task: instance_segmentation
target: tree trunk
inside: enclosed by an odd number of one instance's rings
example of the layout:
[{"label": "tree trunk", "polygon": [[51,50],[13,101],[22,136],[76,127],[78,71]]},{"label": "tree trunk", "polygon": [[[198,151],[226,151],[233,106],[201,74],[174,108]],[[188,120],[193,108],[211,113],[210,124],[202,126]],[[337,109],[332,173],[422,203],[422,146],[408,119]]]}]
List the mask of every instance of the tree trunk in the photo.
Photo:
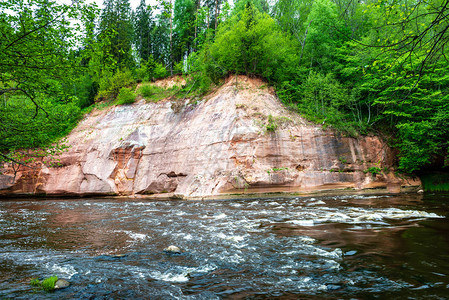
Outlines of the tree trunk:
[{"label": "tree trunk", "polygon": [[301,46],[300,62],[302,59],[304,50],[306,42],[306,38],[308,33],[308,30],[312,22],[312,20],[311,20],[308,25],[305,32],[304,37],[304,39],[302,43],[301,44],[302,48]]}]

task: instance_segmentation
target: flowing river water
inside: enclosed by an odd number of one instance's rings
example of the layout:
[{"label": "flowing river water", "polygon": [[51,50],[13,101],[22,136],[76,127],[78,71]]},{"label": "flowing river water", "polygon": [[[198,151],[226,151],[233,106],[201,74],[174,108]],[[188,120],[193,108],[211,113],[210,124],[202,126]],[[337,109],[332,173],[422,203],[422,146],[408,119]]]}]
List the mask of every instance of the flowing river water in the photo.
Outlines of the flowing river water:
[{"label": "flowing river water", "polygon": [[[423,299],[443,299],[449,297],[449,195],[365,195],[206,201],[153,201],[129,199],[25,200],[12,199],[0,201],[0,299],[299,299]],[[35,290],[29,283],[32,278],[45,278],[54,275],[66,279],[71,283],[70,287],[50,293]],[[176,245],[184,251],[180,254],[170,254],[162,250],[170,245]]]}]

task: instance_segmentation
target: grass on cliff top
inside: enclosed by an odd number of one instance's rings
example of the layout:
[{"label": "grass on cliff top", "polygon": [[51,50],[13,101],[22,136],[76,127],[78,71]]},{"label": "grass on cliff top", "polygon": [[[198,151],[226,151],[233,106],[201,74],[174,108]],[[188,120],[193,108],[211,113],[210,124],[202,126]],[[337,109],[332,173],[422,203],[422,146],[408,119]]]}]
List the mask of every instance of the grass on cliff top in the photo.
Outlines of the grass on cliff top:
[{"label": "grass on cliff top", "polygon": [[176,85],[170,88],[165,88],[157,86],[152,83],[143,83],[139,88],[136,93],[141,96],[148,102],[153,102],[155,103],[166,98],[177,97],[181,89],[180,87],[176,86]]}]

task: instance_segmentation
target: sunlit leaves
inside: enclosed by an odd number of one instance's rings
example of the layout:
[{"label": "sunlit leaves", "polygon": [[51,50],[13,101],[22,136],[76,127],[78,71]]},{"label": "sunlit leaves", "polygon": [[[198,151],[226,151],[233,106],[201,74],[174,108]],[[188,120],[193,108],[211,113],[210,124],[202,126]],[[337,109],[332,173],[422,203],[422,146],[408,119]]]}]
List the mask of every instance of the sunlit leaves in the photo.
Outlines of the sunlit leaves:
[{"label": "sunlit leaves", "polygon": [[288,39],[280,30],[273,19],[267,15],[260,12],[252,5],[248,5],[246,9],[239,14],[233,17],[219,28],[215,41],[210,48],[211,56],[218,67],[227,71],[241,74],[254,75],[259,75],[271,80],[280,81],[289,74],[289,68],[297,66],[297,54],[294,49],[292,44]]}]

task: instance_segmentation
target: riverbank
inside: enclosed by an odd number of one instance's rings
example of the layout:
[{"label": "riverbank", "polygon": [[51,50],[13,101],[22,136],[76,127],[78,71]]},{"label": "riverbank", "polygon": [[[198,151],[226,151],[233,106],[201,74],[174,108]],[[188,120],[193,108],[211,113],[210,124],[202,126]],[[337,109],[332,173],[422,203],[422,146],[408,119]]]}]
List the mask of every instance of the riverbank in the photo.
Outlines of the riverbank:
[{"label": "riverbank", "polygon": [[11,199],[18,199],[22,200],[33,199],[66,199],[70,200],[83,199],[121,199],[130,200],[135,199],[136,201],[145,200],[160,200],[164,201],[175,200],[232,200],[259,199],[284,198],[307,197],[315,196],[316,197],[352,195],[366,196],[373,195],[399,195],[397,194],[410,195],[422,193],[421,186],[407,186],[401,188],[400,192],[385,188],[376,188],[360,190],[344,188],[346,189],[335,189],[294,192],[250,193],[252,192],[246,192],[231,194],[224,194],[211,196],[193,197],[186,197],[173,193],[169,193],[142,195],[99,195],[95,194],[87,195],[59,195],[31,194],[25,195],[21,194],[3,195],[0,194],[0,200]]},{"label": "riverbank", "polygon": [[155,103],[142,99],[133,104],[111,107],[91,112],[67,137],[68,150],[53,158],[54,163],[39,161],[32,164],[31,168],[10,163],[0,174],[0,195],[101,196],[117,195],[126,196],[166,195],[187,199],[213,198],[236,194],[293,193],[307,193],[323,190],[351,189],[362,190],[381,188],[393,193],[401,191],[403,187],[416,187],[422,184],[419,179],[399,174],[395,168],[396,154],[379,136],[348,137],[324,126],[311,123],[296,113],[288,110],[280,101],[271,87],[261,80],[244,76],[233,77],[212,93],[200,99],[165,99]]}]

